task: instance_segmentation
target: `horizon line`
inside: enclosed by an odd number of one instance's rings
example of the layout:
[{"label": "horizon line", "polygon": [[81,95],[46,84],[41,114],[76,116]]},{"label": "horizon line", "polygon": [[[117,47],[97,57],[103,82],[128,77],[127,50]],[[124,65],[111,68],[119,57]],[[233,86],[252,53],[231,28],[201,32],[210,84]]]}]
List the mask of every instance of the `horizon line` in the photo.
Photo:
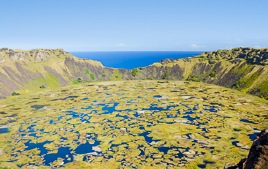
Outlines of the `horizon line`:
[{"label": "horizon line", "polygon": [[67,51],[71,53],[72,52],[208,52],[213,50],[116,50],[118,51],[110,50],[105,51],[101,50],[91,51],[82,50],[80,51]]}]

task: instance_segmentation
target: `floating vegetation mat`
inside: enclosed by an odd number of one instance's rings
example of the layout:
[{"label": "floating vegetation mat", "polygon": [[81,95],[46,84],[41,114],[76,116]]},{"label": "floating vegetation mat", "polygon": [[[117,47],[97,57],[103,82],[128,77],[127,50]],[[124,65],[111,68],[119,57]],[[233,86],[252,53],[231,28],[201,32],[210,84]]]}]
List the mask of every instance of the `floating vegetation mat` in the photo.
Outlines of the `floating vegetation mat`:
[{"label": "floating vegetation mat", "polygon": [[116,82],[104,82],[75,85],[61,88],[57,90],[45,90],[41,92],[18,96],[14,96],[0,101],[0,167],[8,166],[12,168],[29,167],[54,168],[58,167],[75,168],[211,168],[223,168],[224,164],[238,161],[247,155],[249,149],[259,130],[268,127],[267,118],[268,106],[267,101],[226,88],[202,83],[175,81],[120,81]]}]

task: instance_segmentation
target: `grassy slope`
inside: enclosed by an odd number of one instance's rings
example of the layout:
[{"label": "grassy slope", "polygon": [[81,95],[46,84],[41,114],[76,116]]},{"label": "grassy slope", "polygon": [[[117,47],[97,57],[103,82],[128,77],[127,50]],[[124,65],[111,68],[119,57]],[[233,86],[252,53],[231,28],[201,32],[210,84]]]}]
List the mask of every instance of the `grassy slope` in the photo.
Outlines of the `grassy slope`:
[{"label": "grassy slope", "polygon": [[[248,59],[241,58],[236,62],[235,60],[239,54],[239,49],[237,53],[232,50],[228,50],[226,51],[221,51],[216,54],[213,52],[205,54],[201,54],[200,56],[189,59],[180,59],[162,63],[160,62],[153,64],[153,66],[160,67],[164,67],[171,68],[178,65],[184,70],[182,80],[204,81],[204,82],[216,84],[237,89],[238,90],[259,96],[268,99],[268,65],[256,63],[249,63]],[[229,84],[229,81],[233,81],[233,78],[237,78],[233,83]],[[204,66],[210,69],[203,70]],[[224,54],[225,58],[221,56]],[[218,65],[220,62],[220,66]]]},{"label": "grassy slope", "polygon": [[[73,59],[77,62],[87,63],[87,64],[98,67],[103,67],[101,63],[96,61],[79,59],[64,51],[60,49],[52,50],[38,49],[37,51],[43,52],[41,55],[41,59],[38,55],[35,50],[31,51],[18,50],[6,51],[0,51],[0,59],[5,61],[0,64],[0,73],[1,73],[8,77],[9,80],[18,87],[18,89],[9,87],[4,89],[2,88],[5,92],[10,94],[17,89],[21,93],[32,91],[37,91],[41,90],[39,87],[43,85],[47,88],[56,88],[63,85],[71,84],[74,79],[71,75],[71,71],[65,64],[65,59],[68,57]],[[20,78],[16,81],[15,78],[10,76],[4,68],[12,69],[13,73],[12,74]],[[94,75],[89,70],[81,73],[87,74],[91,80],[95,79]],[[11,57],[11,52],[19,55],[23,54],[23,56],[18,58]],[[18,69],[17,64],[19,64],[26,72],[22,72]],[[8,82],[2,84],[0,80],[0,86],[8,86]],[[54,71],[49,73],[48,68]]]}]

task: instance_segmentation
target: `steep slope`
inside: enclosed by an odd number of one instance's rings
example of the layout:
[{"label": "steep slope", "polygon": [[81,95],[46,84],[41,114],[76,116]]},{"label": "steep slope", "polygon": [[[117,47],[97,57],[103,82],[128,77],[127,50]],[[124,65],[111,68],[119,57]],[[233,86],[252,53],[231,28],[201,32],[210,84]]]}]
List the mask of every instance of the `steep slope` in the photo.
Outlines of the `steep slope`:
[{"label": "steep slope", "polygon": [[53,88],[70,84],[74,83],[79,83],[84,81],[107,80],[114,80],[123,78],[127,79],[132,76],[127,70],[121,69],[117,69],[107,68],[103,66],[100,62],[91,60],[79,59],[66,52],[61,49],[37,49],[28,51],[18,50],[13,50],[5,48],[1,48],[0,51],[0,98],[10,95],[15,91],[24,92],[36,90],[40,90],[40,88]]},{"label": "steep slope", "polygon": [[232,88],[268,99],[268,49],[239,48],[229,50],[220,50],[213,52],[206,52],[196,57],[184,59],[171,60],[169,59],[163,61],[152,65],[147,67],[138,69],[137,78],[154,79],[184,80],[195,81],[202,81],[204,82]]},{"label": "steep slope", "polygon": [[149,66],[141,68],[136,68],[132,70],[107,68],[103,66],[100,62],[86,59],[79,59],[69,53],[59,49],[38,49],[27,51],[2,48],[0,51],[0,98],[8,96],[17,90],[21,93],[31,91],[40,90],[40,88],[53,88],[66,85],[84,82],[102,80],[111,80],[156,79],[179,80],[200,81],[236,89],[251,94],[268,99],[268,49],[238,48],[230,50],[220,50],[212,52],[206,52],[198,56],[190,58],[173,60],[167,59],[161,62],[155,63]]}]

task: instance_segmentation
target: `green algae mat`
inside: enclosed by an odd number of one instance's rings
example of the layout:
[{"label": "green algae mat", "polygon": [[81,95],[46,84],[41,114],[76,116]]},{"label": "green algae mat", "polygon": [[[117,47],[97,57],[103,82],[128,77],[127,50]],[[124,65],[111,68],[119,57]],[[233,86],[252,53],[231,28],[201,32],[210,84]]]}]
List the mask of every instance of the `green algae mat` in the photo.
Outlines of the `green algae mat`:
[{"label": "green algae mat", "polygon": [[265,100],[233,90],[218,86],[201,83],[177,81],[118,81],[116,82],[109,82],[87,83],[60,88],[56,90],[46,90],[36,93],[11,97],[0,101],[0,168],[8,167],[13,168],[55,168],[59,167],[66,168],[222,168],[227,163],[236,163],[242,158],[247,156],[249,148],[260,129],[268,127],[268,104]]}]

